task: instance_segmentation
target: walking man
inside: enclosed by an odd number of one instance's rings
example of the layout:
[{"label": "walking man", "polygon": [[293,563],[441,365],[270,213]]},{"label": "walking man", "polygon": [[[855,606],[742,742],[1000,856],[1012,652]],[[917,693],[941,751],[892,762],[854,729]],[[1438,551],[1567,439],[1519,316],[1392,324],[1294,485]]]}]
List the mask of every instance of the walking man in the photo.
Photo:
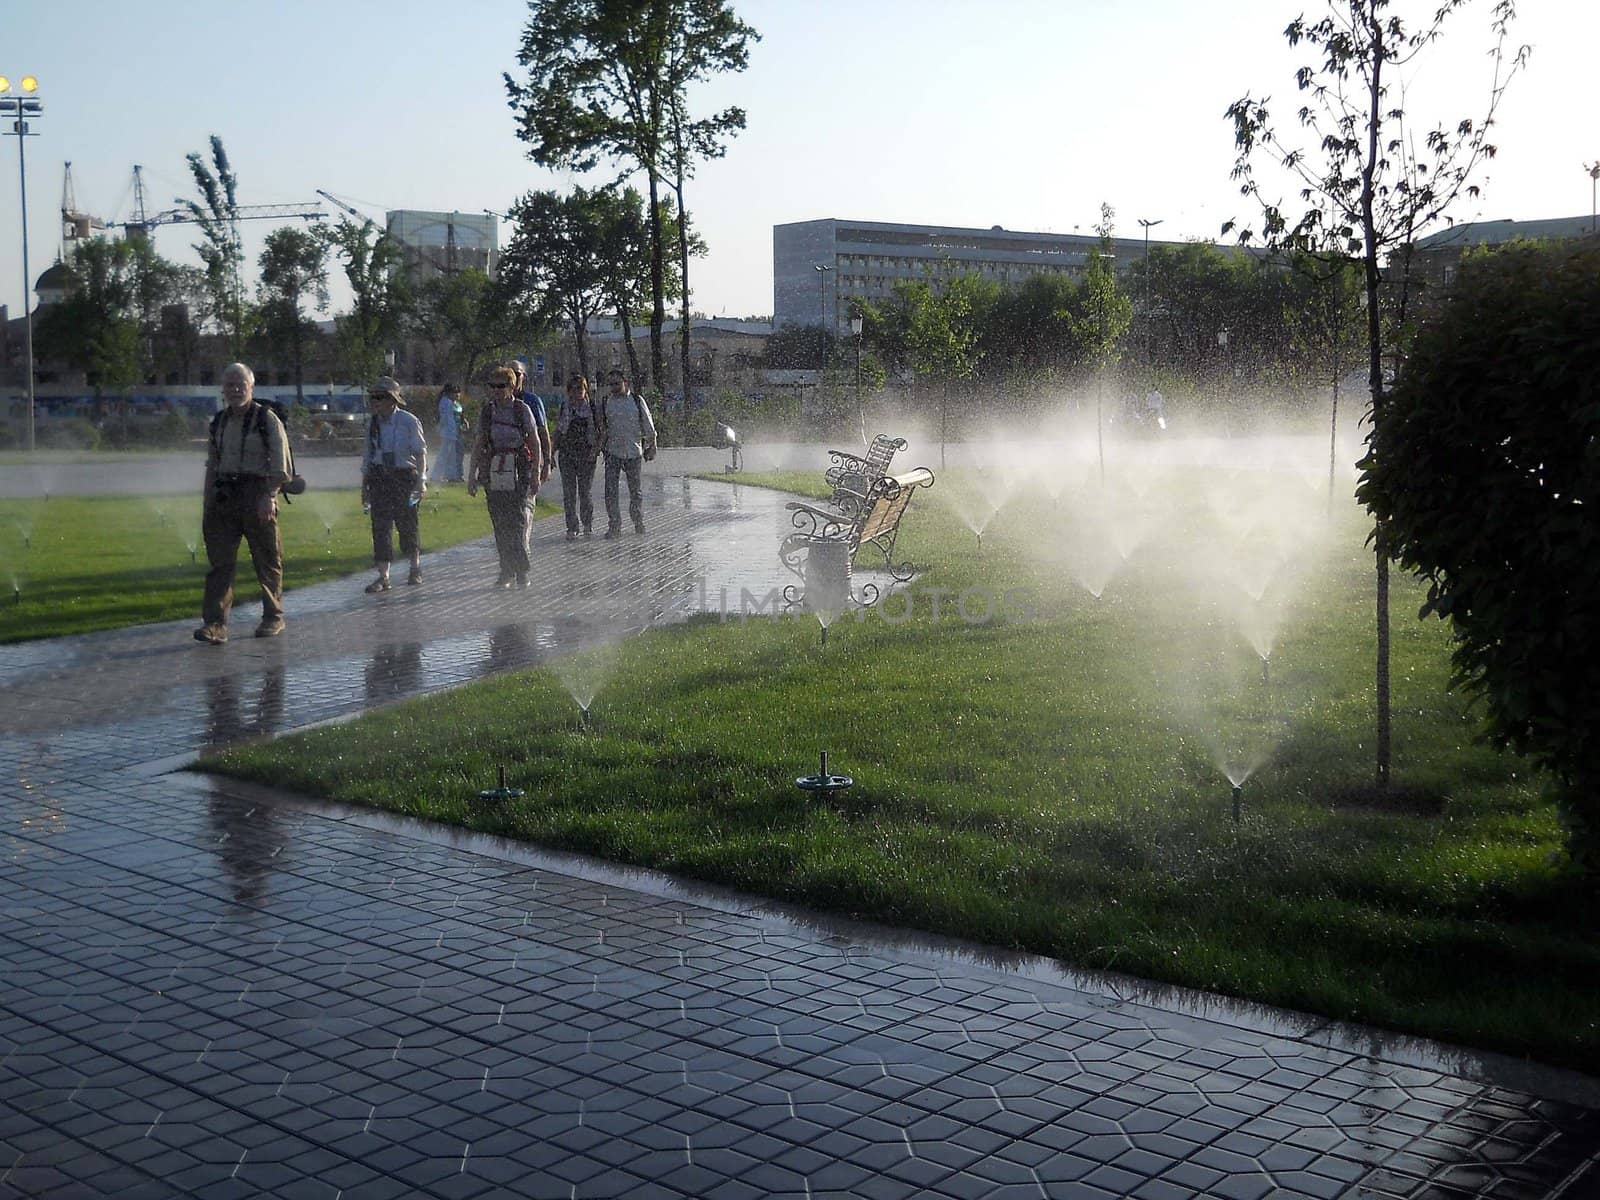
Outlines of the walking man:
[{"label": "walking man", "polygon": [[285,629],[282,602],[283,547],[277,521],[277,493],[290,478],[286,431],[276,415],[253,398],[254,374],[246,364],[232,363],[223,372],[222,389],[225,406],[211,421],[204,481],[202,532],[209,565],[204,588],[202,626],[193,633],[197,641],[217,645],[227,642],[240,538],[247,543],[262,595],[262,619],[255,632],[256,637],[275,637]]},{"label": "walking man", "polygon": [[372,415],[362,461],[363,501],[370,511],[377,578],[364,589],[368,594],[390,591],[390,567],[393,556],[392,531],[398,529],[401,550],[411,561],[407,584],[421,584],[419,522],[420,501],[426,489],[426,445],[420,421],[405,408],[401,385],[391,377],[382,376],[369,388],[368,399]]},{"label": "walking man", "polygon": [[619,475],[626,475],[629,494],[629,512],[636,532],[643,535],[645,528],[642,512],[641,479],[642,461],[654,460],[656,450],[656,432],[650,412],[642,398],[632,393],[630,381],[616,368],[607,375],[611,394],[602,399],[600,409],[600,444],[604,453],[604,498],[608,519],[607,539],[614,539],[621,531]]}]

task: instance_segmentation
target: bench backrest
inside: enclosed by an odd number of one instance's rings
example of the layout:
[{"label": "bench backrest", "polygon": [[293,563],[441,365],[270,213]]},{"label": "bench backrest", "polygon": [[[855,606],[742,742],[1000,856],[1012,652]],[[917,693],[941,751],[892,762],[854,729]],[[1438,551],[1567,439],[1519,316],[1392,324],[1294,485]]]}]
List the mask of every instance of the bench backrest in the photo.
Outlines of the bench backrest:
[{"label": "bench backrest", "polygon": [[864,457],[843,451],[829,451],[834,464],[825,472],[825,479],[834,488],[828,504],[839,509],[856,508],[870,501],[874,484],[885,475],[895,455],[908,444],[905,439],[879,434],[872,441]]},{"label": "bench backrest", "polygon": [[919,487],[931,487],[935,478],[927,468],[919,468],[896,476],[884,476],[872,486],[872,503],[857,526],[854,539],[857,545],[874,542],[896,531],[914,491]]}]

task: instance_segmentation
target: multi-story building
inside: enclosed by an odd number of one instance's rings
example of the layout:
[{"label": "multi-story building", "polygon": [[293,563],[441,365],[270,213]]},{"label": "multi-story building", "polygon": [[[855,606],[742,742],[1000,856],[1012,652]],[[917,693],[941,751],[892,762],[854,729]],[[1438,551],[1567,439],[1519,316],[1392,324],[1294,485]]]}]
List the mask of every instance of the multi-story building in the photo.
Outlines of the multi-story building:
[{"label": "multi-story building", "polygon": [[498,261],[498,220],[493,214],[397,210],[386,213],[386,231],[403,247],[405,268],[415,280],[474,267],[493,277]]},{"label": "multi-story building", "polygon": [[1436,287],[1448,288],[1453,284],[1457,267],[1464,254],[1473,249],[1498,246],[1518,241],[1558,241],[1598,235],[1595,215],[1518,221],[1509,219],[1461,223],[1422,238],[1415,244],[1412,268],[1414,276]]},{"label": "multi-story building", "polygon": [[[848,324],[849,302],[853,297],[877,302],[889,296],[896,284],[911,280],[939,280],[973,272],[1007,286],[1017,286],[1038,273],[1079,275],[1086,271],[1092,254],[1101,249],[1098,235],[1013,232],[998,226],[987,229],[899,224],[833,218],[774,225],[774,327],[820,324],[837,335]],[[1123,271],[1144,252],[1146,242],[1141,238],[1114,238],[1111,249],[1117,271]],[[1179,245],[1150,239],[1149,246]]]}]

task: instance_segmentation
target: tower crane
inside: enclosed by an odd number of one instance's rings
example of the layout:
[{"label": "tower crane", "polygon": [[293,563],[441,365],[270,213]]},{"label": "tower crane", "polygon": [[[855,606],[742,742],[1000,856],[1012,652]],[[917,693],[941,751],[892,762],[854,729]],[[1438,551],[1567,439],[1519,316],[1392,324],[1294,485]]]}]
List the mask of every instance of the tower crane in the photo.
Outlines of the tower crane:
[{"label": "tower crane", "polygon": [[92,237],[96,233],[104,230],[106,226],[104,221],[78,209],[75,198],[71,169],[72,163],[68,160],[64,166],[62,201],[61,206],[63,242],[67,244]]},{"label": "tower crane", "polygon": [[[150,215],[146,213],[142,166],[134,165],[135,208],[133,218],[122,226],[127,237],[146,237],[153,228],[163,225],[191,222],[197,218],[187,209],[176,208]],[[299,218],[307,220],[322,220],[326,215],[316,201],[290,204],[238,206],[231,215],[238,220]]]}]

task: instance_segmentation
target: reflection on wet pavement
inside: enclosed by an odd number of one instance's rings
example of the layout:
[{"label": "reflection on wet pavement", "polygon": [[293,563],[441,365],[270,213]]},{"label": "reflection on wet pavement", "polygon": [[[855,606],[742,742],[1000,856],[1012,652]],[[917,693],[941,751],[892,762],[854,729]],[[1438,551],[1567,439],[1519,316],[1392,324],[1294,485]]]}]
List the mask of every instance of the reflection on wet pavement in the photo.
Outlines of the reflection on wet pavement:
[{"label": "reflection on wet pavement", "polygon": [[565,544],[557,521],[536,528],[536,585],[526,592],[494,591],[492,551],[481,543],[431,557],[428,585],[367,598],[353,580],[291,595],[286,637],[211,648],[189,642],[186,622],[0,652],[6,853],[0,872],[0,1200],[13,1196],[1185,1196],[1585,1197],[1600,1194],[1600,1085],[1582,1077],[1117,977],[1075,974],[1033,959],[829,919],[463,832],[168,771],[172,759],[558,657],[577,646],[686,616],[720,593],[778,588],[783,496],[670,480],[653,491],[647,538]]}]

